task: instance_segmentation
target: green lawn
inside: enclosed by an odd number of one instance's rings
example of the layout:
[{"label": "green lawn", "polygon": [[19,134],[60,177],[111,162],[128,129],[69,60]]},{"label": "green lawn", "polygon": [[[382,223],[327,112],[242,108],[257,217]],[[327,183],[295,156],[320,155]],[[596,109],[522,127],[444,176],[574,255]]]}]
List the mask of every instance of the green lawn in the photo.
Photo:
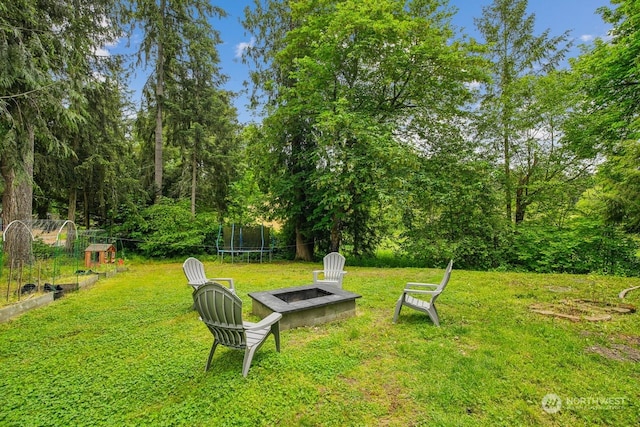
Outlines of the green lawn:
[{"label": "green lawn", "polygon": [[[247,379],[241,375],[243,353],[221,347],[215,354],[211,371],[203,370],[213,337],[191,309],[191,295],[179,263],[130,265],[129,271],[0,325],[0,426],[126,425],[251,426],[399,426],[640,425],[640,314],[615,315],[607,322],[573,322],[529,312],[530,304],[584,298],[616,303],[619,290],[640,284],[640,280],[608,277],[471,272],[454,269],[449,285],[438,301],[442,327],[434,327],[426,315],[404,308],[397,325],[391,322],[396,299],[406,281],[440,281],[441,269],[382,269],[347,267],[344,288],[363,295],[357,302],[357,316],[341,322],[281,332],[282,352],[277,354],[272,337],[256,354]],[[247,317],[251,320],[249,292],[305,284],[319,265],[300,263],[237,264],[208,262],[205,269],[210,276],[233,277]],[[541,400],[550,393],[563,399],[560,412],[545,413]],[[639,306],[640,290],[628,294],[627,302]]]}]

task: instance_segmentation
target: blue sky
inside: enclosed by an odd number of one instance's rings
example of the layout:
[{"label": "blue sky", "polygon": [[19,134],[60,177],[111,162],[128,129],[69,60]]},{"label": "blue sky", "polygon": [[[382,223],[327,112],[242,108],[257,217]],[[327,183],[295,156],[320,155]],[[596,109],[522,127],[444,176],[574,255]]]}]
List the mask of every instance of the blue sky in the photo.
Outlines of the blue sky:
[{"label": "blue sky", "polygon": [[[610,4],[608,0],[528,0],[528,11],[536,16],[536,34],[549,29],[552,36],[559,35],[569,29],[576,44],[588,43],[597,37],[605,37],[609,27],[603,22],[596,9]],[[251,42],[251,36],[245,33],[240,23],[245,6],[253,4],[253,0],[237,0],[213,1],[216,5],[226,10],[228,15],[226,18],[213,20],[213,25],[220,32],[223,43],[218,46],[222,70],[229,78],[226,88],[235,92],[242,92],[243,82],[248,76],[248,66],[243,64],[238,56],[244,46]],[[492,0],[450,0],[450,4],[459,10],[453,18],[453,24],[461,29],[466,34],[477,37],[473,19],[481,16],[483,6],[491,4]],[[235,102],[240,122],[245,123],[257,120],[248,109],[246,96],[240,94]],[[134,90],[134,102],[139,103],[140,92],[137,86],[147,77],[138,72],[137,79],[133,80],[131,85]],[[571,55],[576,55],[580,52],[575,48]]]}]

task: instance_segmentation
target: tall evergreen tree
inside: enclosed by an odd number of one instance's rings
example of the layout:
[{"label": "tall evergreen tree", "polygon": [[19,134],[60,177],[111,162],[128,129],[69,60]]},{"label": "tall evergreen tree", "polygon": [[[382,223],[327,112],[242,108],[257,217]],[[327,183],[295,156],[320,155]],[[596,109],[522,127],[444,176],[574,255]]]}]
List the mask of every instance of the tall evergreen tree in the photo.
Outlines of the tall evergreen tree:
[{"label": "tall evergreen tree", "polygon": [[237,149],[236,141],[237,123],[236,111],[232,104],[233,94],[220,88],[227,77],[221,74],[218,64],[219,60],[216,46],[221,40],[208,37],[196,36],[200,29],[194,26],[192,41],[186,48],[187,54],[182,66],[172,78],[172,84],[167,86],[167,120],[168,142],[180,151],[180,158],[176,163],[173,195],[179,197],[187,197],[191,199],[191,213],[195,217],[197,201],[204,207],[221,212],[225,211],[228,186],[233,174],[234,154]]},{"label": "tall evergreen tree", "polygon": [[83,97],[70,104],[67,108],[80,119],[80,126],[70,126],[66,123],[52,123],[50,129],[58,139],[68,141],[71,155],[59,150],[48,152],[45,147],[37,147],[36,156],[35,183],[37,187],[36,208],[40,217],[44,217],[50,206],[60,213],[67,212],[67,219],[77,222],[76,209],[82,208],[80,216],[86,228],[95,225],[90,220],[94,218],[99,226],[107,224],[120,203],[132,203],[141,197],[139,193],[139,177],[133,161],[132,147],[125,135],[129,131],[127,122],[123,116],[126,104],[121,71],[116,68],[112,73],[102,74],[82,90]]},{"label": "tall evergreen tree", "polygon": [[[215,44],[219,42],[218,33],[211,27],[210,18],[214,16],[225,16],[224,10],[214,6],[207,0],[133,0],[130,4],[131,8],[129,16],[133,31],[139,28],[143,33],[142,42],[138,51],[138,64],[153,65],[153,72],[147,81],[144,95],[149,97],[147,104],[155,109],[154,132],[154,195],[156,202],[161,198],[163,190],[163,138],[166,97],[166,86],[180,83],[172,80],[188,63],[195,60],[217,62]],[[195,50],[189,50],[192,44],[202,45],[211,44],[206,50],[199,49],[194,55],[207,55],[201,58],[193,57]]]},{"label": "tall evergreen tree", "polygon": [[[17,0],[3,6],[0,18],[0,93],[6,94],[0,100],[0,169],[4,183],[2,220],[6,224],[16,219],[30,219],[32,214],[34,155],[36,144],[43,144],[51,149],[55,147],[68,148],[66,142],[58,140],[49,130],[50,123],[64,121],[75,122],[77,118],[66,107],[76,99],[82,97],[82,89],[86,82],[93,79],[93,65],[97,59],[95,53],[99,47],[116,37],[115,21],[112,15],[116,4],[111,0],[98,0],[88,3],[80,1],[64,2],[44,0],[34,3],[29,1]],[[23,260],[29,258],[29,236],[10,237],[4,246],[12,256]]]}]

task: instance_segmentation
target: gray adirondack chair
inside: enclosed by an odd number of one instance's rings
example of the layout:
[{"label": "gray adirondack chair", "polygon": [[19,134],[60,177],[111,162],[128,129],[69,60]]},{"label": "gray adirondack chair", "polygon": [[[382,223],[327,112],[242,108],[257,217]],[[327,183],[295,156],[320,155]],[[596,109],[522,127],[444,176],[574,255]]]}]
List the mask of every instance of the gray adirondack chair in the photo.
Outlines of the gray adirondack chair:
[{"label": "gray adirondack chair", "polygon": [[[324,284],[333,285],[342,288],[343,277],[348,272],[343,271],[345,263],[345,257],[335,251],[326,255],[323,260],[324,270],[313,270],[313,284]],[[320,278],[321,274],[324,278]]]},{"label": "gray adirondack chair", "polygon": [[243,377],[247,376],[254,354],[262,345],[270,334],[273,334],[277,351],[280,352],[279,320],[282,318],[282,314],[274,312],[258,323],[244,322],[242,318],[242,302],[238,296],[231,292],[231,290],[218,283],[213,282],[204,284],[196,289],[193,294],[195,308],[203,321],[215,338],[205,368],[205,372],[209,370],[214,353],[218,345],[222,345],[231,348],[245,351],[242,372]]},{"label": "gray adirondack chair", "polygon": [[[439,284],[432,284],[409,282],[404,289],[402,294],[396,304],[393,321],[395,324],[401,311],[402,306],[406,306],[425,313],[429,316],[435,325],[439,327],[439,318],[435,303],[436,299],[444,290],[449,280],[451,273],[454,260],[450,260],[442,280]],[[432,288],[429,290],[424,288]]]},{"label": "gray adirondack chair", "polygon": [[205,272],[203,263],[194,257],[188,257],[183,264],[183,270],[189,284],[195,289],[203,285],[208,282],[228,282],[230,290],[235,294],[234,282],[232,278],[207,278]]}]

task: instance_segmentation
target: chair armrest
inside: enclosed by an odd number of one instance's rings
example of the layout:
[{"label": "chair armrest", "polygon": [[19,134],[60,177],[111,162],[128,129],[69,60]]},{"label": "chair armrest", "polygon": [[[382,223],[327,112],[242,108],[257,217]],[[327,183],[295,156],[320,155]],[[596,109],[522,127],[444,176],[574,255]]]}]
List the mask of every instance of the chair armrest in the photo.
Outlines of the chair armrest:
[{"label": "chair armrest", "polygon": [[251,330],[262,329],[268,326],[272,325],[276,323],[282,318],[282,314],[281,313],[273,312],[268,316],[263,319],[258,323],[250,326],[245,329],[247,330]]},{"label": "chair armrest", "polygon": [[197,290],[199,286],[201,286],[204,284],[215,283],[224,282],[228,282],[229,284],[228,286],[232,293],[236,295],[236,292],[233,279],[231,278],[207,278],[205,283],[197,285],[190,284]]},{"label": "chair armrest", "polygon": [[436,295],[441,293],[441,291],[431,290],[429,290],[407,289],[405,288],[403,292],[405,294],[421,294]]},{"label": "chair armrest", "polygon": [[230,287],[234,287],[234,282],[232,278],[207,278],[207,282],[215,282],[224,281],[230,283]]},{"label": "chair armrest", "polygon": [[[325,273],[327,271],[325,270],[315,270],[311,273],[313,273],[314,277],[321,273]],[[347,274],[347,271],[341,271],[339,272],[342,276],[343,275]]]},{"label": "chair armrest", "polygon": [[235,294],[236,293],[235,290],[234,282],[232,278],[208,278],[207,281],[207,283],[216,282],[221,282],[219,281],[227,282],[229,283],[229,287],[231,291]]},{"label": "chair armrest", "polygon": [[312,270],[313,276],[314,283],[317,280],[320,273],[324,273],[324,270],[314,270],[313,272]]},{"label": "chair armrest", "polygon": [[420,283],[413,282],[409,282],[406,286],[408,287],[412,286],[421,287],[431,287],[436,288],[440,285],[436,284]]}]

